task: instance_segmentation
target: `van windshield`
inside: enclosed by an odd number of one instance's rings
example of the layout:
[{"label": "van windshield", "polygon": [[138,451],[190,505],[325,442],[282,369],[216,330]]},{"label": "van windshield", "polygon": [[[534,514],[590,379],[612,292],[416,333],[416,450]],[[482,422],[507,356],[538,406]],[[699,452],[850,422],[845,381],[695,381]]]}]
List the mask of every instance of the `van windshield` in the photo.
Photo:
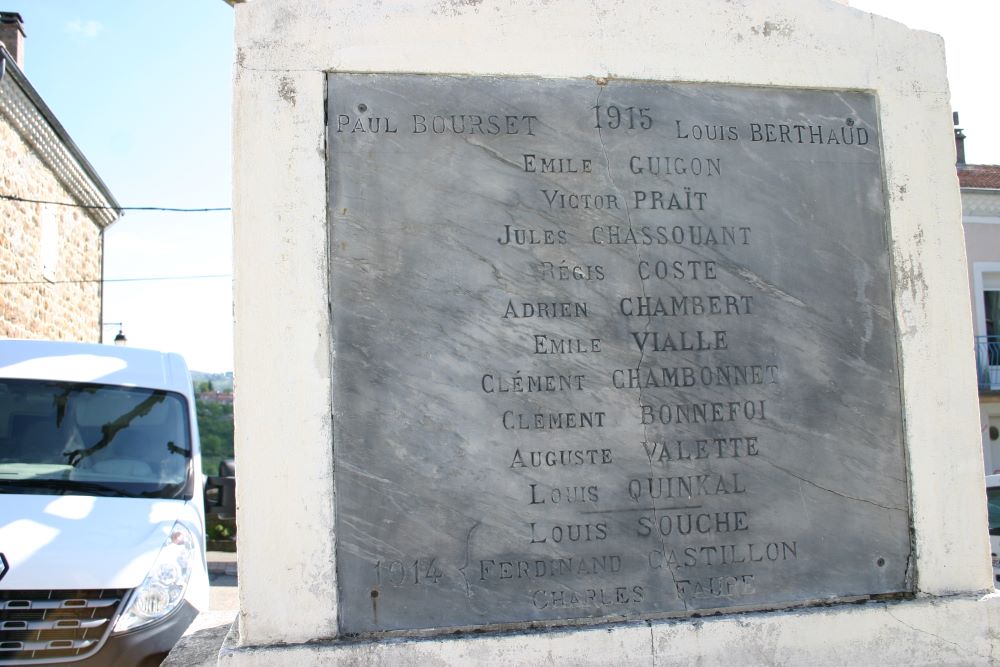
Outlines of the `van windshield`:
[{"label": "van windshield", "polygon": [[158,498],[190,498],[193,490],[191,442],[186,403],[183,396],[160,390],[64,382],[0,379],[0,493],[61,494]]}]

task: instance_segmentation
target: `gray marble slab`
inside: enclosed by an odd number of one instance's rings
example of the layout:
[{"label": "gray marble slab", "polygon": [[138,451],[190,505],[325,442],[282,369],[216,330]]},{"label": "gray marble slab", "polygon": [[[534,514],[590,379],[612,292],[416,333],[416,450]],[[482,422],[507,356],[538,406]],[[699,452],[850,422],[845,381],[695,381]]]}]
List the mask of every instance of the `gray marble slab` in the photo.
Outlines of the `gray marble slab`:
[{"label": "gray marble slab", "polygon": [[821,601],[909,590],[909,517],[876,99],[866,93],[641,82],[333,73],[328,75],[328,132],[337,568],[342,635],[619,619]]}]

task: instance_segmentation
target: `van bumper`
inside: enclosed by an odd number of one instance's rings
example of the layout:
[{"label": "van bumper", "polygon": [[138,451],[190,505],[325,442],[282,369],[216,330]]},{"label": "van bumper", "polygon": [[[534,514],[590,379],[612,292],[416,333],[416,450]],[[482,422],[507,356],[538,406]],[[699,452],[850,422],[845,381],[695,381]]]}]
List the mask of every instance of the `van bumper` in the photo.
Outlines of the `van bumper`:
[{"label": "van bumper", "polygon": [[116,667],[158,665],[179,639],[198,614],[198,610],[185,600],[178,608],[165,618],[151,624],[125,632],[111,634],[105,643],[97,653],[83,660],[64,663],[66,667]]}]

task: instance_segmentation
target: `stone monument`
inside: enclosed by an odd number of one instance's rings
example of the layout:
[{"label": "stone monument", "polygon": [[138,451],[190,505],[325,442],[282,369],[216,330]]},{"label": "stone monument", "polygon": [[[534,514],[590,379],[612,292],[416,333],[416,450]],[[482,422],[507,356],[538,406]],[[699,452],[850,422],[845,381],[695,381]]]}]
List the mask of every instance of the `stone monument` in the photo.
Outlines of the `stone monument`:
[{"label": "stone monument", "polygon": [[468,1],[362,3],[257,0],[237,7],[235,223],[241,612],[219,659],[229,664],[498,664],[716,664],[741,654],[754,662],[907,662],[915,650],[939,663],[987,663],[996,650],[997,603],[992,594],[976,417],[969,315],[955,296],[966,289],[942,44],[938,38],[827,0],[639,3]]}]

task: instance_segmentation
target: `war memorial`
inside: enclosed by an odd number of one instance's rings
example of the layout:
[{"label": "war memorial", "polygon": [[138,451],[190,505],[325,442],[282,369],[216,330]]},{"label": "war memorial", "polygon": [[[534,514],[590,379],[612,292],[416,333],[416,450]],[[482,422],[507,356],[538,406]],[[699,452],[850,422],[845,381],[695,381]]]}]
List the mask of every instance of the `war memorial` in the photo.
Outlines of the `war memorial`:
[{"label": "war memorial", "polygon": [[829,0],[674,0],[670,2],[255,0],[236,6],[235,137],[235,245],[240,613],[220,654],[220,665],[621,664],[988,664],[997,656],[1000,603],[992,592],[977,420],[965,267],[943,44],[939,38]]}]

